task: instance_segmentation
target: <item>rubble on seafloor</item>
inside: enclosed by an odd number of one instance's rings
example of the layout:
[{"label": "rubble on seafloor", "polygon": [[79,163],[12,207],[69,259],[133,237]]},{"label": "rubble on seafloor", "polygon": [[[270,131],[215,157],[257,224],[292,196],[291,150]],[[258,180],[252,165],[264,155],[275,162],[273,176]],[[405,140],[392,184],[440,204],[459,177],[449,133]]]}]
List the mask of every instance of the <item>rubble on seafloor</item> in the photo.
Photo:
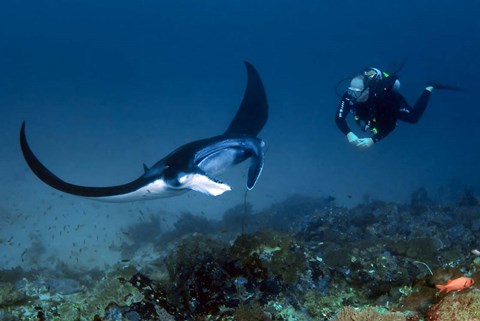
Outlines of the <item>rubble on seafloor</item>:
[{"label": "rubble on seafloor", "polygon": [[[254,214],[250,206],[238,206],[226,212],[222,221],[212,221],[186,213],[178,221],[174,230],[155,238],[146,239],[139,226],[129,228],[142,238],[137,248],[128,245],[131,254],[147,243],[156,253],[153,261],[145,265],[133,261],[115,266],[109,271],[70,271],[64,266],[54,271],[13,269],[0,271],[0,320],[124,321],[211,320],[264,321],[272,320],[357,321],[407,321],[480,320],[480,257],[473,255],[472,250],[480,247],[480,207],[470,192],[462,196],[457,204],[440,204],[430,200],[426,191],[420,190],[412,194],[412,203],[406,204],[370,200],[351,209],[336,206],[333,198],[292,197]],[[459,292],[439,293],[435,286],[461,276],[469,276],[478,283]]]}]

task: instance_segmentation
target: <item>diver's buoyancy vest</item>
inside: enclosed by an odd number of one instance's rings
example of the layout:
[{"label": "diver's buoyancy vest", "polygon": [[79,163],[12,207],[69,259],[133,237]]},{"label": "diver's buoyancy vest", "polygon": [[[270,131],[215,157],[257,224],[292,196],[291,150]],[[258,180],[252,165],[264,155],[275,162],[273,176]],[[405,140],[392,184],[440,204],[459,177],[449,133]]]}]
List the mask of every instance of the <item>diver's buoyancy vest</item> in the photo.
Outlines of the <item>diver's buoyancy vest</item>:
[{"label": "diver's buoyancy vest", "polygon": [[380,76],[374,77],[364,77],[364,78],[369,89],[369,94],[374,97],[381,99],[383,95],[387,94],[393,90],[395,83],[399,78],[395,75],[390,75],[382,71]]}]

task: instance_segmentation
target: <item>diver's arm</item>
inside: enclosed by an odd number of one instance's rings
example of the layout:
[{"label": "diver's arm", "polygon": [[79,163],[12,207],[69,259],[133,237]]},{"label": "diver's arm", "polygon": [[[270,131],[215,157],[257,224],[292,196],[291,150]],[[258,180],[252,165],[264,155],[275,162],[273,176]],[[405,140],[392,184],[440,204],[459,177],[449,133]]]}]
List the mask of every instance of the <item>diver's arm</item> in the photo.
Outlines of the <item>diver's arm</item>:
[{"label": "diver's arm", "polygon": [[337,126],[344,135],[349,135],[347,134],[351,132],[351,130],[347,123],[346,118],[346,117],[350,111],[352,102],[347,94],[345,94],[340,102],[336,112],[335,121],[337,125]]}]

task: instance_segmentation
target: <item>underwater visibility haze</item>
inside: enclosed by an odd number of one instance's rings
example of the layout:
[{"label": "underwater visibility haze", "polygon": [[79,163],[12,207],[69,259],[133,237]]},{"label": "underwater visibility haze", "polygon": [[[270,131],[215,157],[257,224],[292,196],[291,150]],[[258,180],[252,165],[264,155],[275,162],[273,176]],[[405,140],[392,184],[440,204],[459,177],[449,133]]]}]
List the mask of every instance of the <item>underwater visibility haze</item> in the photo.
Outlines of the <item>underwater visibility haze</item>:
[{"label": "underwater visibility haze", "polygon": [[[3,3],[0,12],[1,199],[0,210],[0,320],[353,320],[480,320],[480,257],[480,170],[480,142],[478,94],[480,43],[479,3],[469,0],[461,2],[423,0],[414,2],[358,1],[159,1],[28,1]],[[464,89],[457,92],[434,90],[424,115],[416,125],[399,122],[393,133],[364,152],[353,147],[335,125],[335,112],[340,101],[335,86],[342,95],[350,78],[367,66],[398,74],[401,92],[412,106],[430,80]],[[95,202],[88,187],[117,186],[131,181],[129,193],[156,180],[166,182],[186,184],[186,178],[195,178],[188,188],[199,191],[147,201],[117,203]],[[348,123],[358,136],[365,135],[350,118]],[[457,283],[455,291],[437,291]],[[176,168],[165,177],[161,169]],[[107,188],[108,196],[119,194]]]}]

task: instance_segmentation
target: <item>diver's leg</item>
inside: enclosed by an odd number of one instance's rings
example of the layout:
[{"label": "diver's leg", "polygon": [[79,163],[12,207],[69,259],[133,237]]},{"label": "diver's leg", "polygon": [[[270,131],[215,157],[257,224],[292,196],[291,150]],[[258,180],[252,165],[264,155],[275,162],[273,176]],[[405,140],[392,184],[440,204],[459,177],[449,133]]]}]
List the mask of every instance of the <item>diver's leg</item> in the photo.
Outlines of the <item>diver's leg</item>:
[{"label": "diver's leg", "polygon": [[433,88],[427,87],[422,93],[420,97],[415,104],[413,108],[401,108],[398,118],[403,121],[411,123],[417,123],[423,114],[426,108],[430,98],[431,92]]}]

